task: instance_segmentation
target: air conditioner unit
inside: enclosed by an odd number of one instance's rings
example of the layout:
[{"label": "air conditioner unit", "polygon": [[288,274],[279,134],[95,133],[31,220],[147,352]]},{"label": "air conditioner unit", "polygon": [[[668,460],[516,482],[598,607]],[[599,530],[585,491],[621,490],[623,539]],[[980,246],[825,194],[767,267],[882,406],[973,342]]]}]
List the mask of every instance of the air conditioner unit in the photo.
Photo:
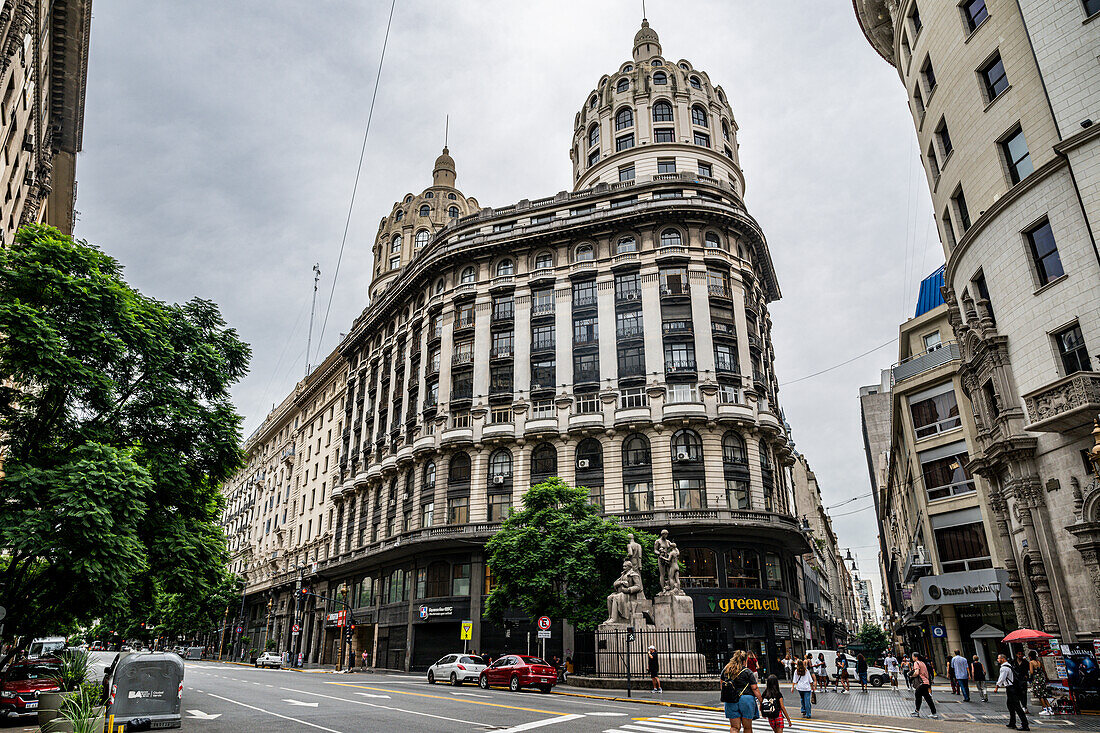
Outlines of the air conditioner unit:
[{"label": "air conditioner unit", "polygon": [[676,461],[686,461],[690,460],[689,454],[685,451],[679,451],[676,455]]},{"label": "air conditioner unit", "polygon": [[638,300],[640,297],[640,293],[636,291],[631,291],[626,293],[625,300]]},{"label": "air conditioner unit", "polygon": [[411,497],[411,496],[408,492],[404,492],[402,495],[402,500],[403,502],[408,501]]},{"label": "air conditioner unit", "polygon": [[577,469],[585,469],[589,468],[590,463],[589,459],[579,459],[577,462]]},{"label": "air conditioner unit", "polygon": [[495,475],[493,478],[493,483],[497,485],[502,485],[505,480],[505,475]]}]

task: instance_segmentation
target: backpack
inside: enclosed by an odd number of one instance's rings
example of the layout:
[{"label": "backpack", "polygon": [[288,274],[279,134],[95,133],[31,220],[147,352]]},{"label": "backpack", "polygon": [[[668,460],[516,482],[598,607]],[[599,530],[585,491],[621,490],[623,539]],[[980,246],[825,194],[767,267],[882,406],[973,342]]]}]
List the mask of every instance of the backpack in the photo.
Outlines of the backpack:
[{"label": "backpack", "polygon": [[769,719],[776,719],[780,714],[779,698],[771,697],[762,697],[760,708],[762,714]]}]

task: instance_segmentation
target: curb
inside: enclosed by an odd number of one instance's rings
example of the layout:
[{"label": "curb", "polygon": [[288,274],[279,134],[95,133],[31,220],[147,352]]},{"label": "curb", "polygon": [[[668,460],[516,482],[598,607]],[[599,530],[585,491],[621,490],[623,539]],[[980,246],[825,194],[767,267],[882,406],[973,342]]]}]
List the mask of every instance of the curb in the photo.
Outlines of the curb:
[{"label": "curb", "polygon": [[725,708],[696,704],[667,701],[650,700],[642,698],[610,697],[580,693],[564,692],[555,689],[552,694],[574,697],[616,702],[635,703],[672,708],[689,709],[721,712]]}]

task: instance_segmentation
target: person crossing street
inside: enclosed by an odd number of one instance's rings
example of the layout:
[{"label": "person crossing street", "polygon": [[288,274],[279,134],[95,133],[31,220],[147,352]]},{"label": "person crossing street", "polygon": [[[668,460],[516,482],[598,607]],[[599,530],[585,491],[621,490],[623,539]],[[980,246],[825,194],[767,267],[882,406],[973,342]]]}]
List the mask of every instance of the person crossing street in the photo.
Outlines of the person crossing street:
[{"label": "person crossing street", "polygon": [[1030,729],[1026,717],[1022,695],[1026,695],[1026,678],[1022,685],[1019,681],[1016,667],[1010,662],[1004,654],[1000,654],[998,658],[999,668],[999,675],[994,690],[995,692],[1004,686],[1006,694],[1006,703],[1009,715],[1009,721],[1006,727],[1016,729],[1016,719],[1019,715],[1021,726],[1017,729],[1026,731]]},{"label": "person crossing street", "polygon": [[970,702],[969,681],[969,665],[965,657],[961,655],[960,651],[956,649],[953,656],[949,662],[956,689],[961,693],[964,702]]}]

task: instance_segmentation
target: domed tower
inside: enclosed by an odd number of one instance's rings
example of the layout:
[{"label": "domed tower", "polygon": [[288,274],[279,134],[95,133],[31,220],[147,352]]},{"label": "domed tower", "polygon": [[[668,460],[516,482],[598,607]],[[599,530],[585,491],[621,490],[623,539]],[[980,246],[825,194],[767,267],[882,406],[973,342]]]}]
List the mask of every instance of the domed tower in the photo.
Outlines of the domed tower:
[{"label": "domed tower", "polygon": [[571,153],[576,191],[601,183],[612,183],[666,173],[689,172],[730,184],[739,196],[744,192],[744,179],[739,163],[736,137],[737,125],[722,87],[713,85],[706,72],[696,69],[684,58],[674,63],[663,57],[657,32],[644,20],[634,39],[633,60],[624,62],[615,74],[603,76],[576,117]]},{"label": "domed tower", "polygon": [[454,159],[450,156],[448,147],[444,147],[434,164],[432,186],[417,195],[410,193],[394,204],[390,214],[380,222],[374,249],[374,275],[369,291],[370,300],[386,289],[406,265],[413,261],[427,246],[439,230],[480,209],[476,199],[464,196],[455,186],[457,174]]}]

